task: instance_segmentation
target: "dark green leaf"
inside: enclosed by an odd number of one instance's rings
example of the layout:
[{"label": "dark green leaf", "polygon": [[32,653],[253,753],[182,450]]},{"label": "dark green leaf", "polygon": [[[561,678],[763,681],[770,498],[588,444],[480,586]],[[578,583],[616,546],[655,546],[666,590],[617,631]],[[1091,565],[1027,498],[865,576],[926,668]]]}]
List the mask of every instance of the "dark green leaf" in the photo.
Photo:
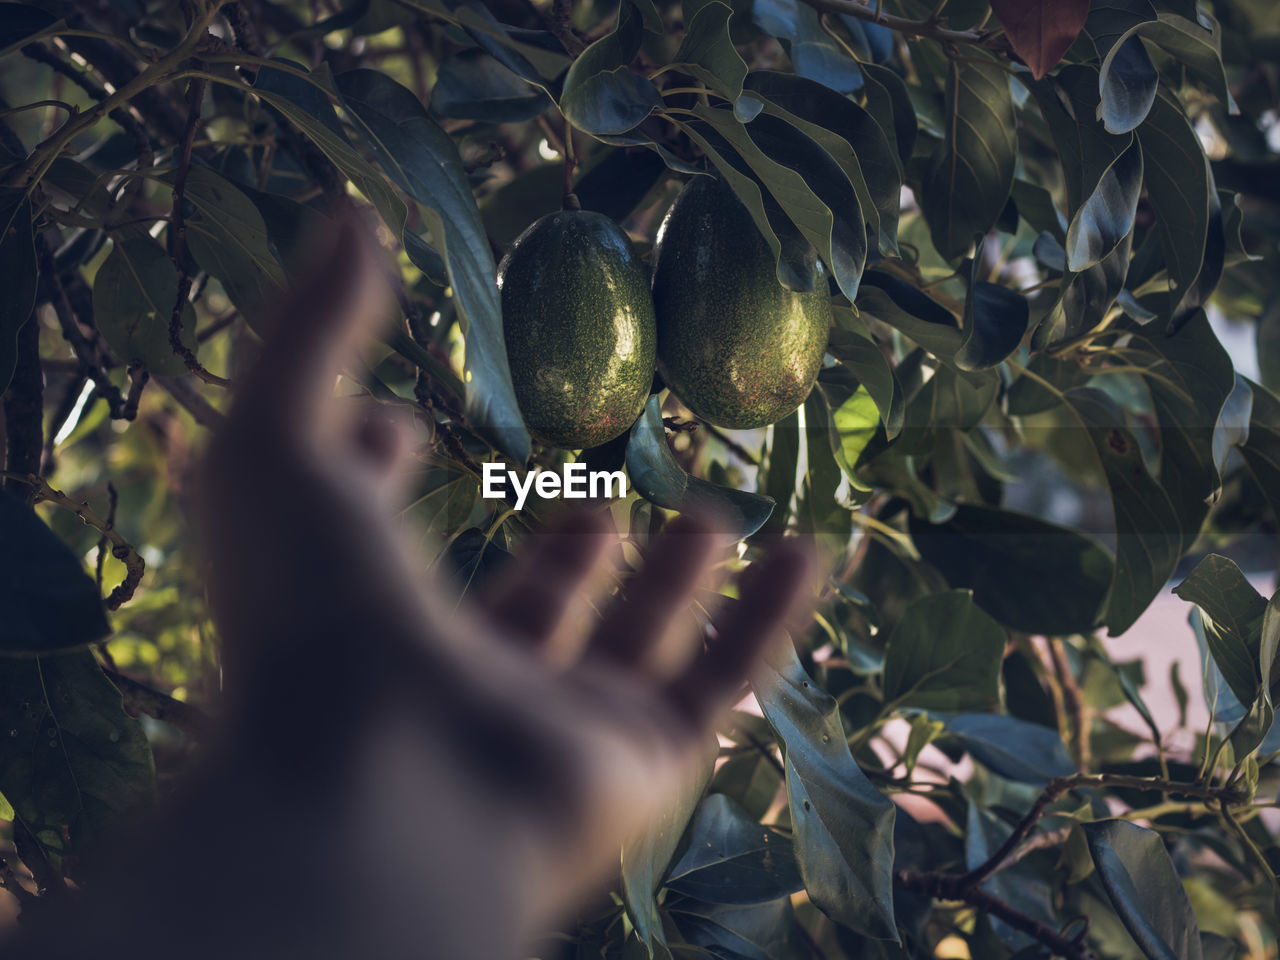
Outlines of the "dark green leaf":
[{"label": "dark green leaf", "polygon": [[155,772],[150,748],[139,721],[123,711],[121,693],[107,680],[90,651],[26,659],[8,658],[0,661],[0,730],[6,731],[4,750],[0,750],[0,789],[20,820],[46,851],[68,850],[79,854],[106,837],[129,814],[135,814],[153,799]]},{"label": "dark green leaf", "polygon": [[282,296],[286,283],[284,271],[270,250],[267,229],[260,212],[249,198],[226,180],[204,166],[192,166],[186,182],[185,197],[195,206],[195,212],[186,219],[186,242],[192,255],[203,269],[220,281],[228,297],[250,324],[259,330],[264,308],[274,308]]},{"label": "dark green leaf", "polygon": [[460,26],[478,46],[527,81],[543,87],[553,96],[558,94],[557,80],[571,61],[560,42],[548,31],[514,27],[499,21],[484,3],[474,0],[454,5],[450,0],[401,0],[406,6],[427,11],[435,16]]},{"label": "dark green leaf", "polygon": [[1207,29],[1198,23],[1172,13],[1160,11],[1154,20],[1147,20],[1134,25],[1120,40],[1122,44],[1131,37],[1143,37],[1157,44],[1178,61],[1198,73],[1225,108],[1234,107],[1234,101],[1230,94],[1221,56],[1221,36],[1217,23],[1213,22],[1213,29]]},{"label": "dark green leaf", "polygon": [[793,908],[788,898],[781,898],[772,902],[746,906],[705,904],[694,901],[684,901],[672,907],[673,918],[687,942],[716,960],[800,960],[804,953]]},{"label": "dark green leaf", "polygon": [[776,660],[768,664],[754,688],[762,710],[783,746],[793,839],[805,888],[814,904],[832,919],[868,936],[897,941],[892,892],[894,805],[871,786],[850,753],[837,702],[813,684],[789,644]]},{"label": "dark green leaf", "polygon": [[916,287],[892,275],[878,271],[867,271],[864,275],[857,303],[859,310],[896,328],[917,344],[944,361],[950,361],[959,350],[962,336],[957,320],[945,307]]},{"label": "dark green leaf", "polygon": [[850,310],[842,308],[833,308],[837,325],[832,329],[827,351],[854,374],[873,399],[885,428],[887,438],[891,440],[901,431],[904,422],[905,402],[902,388],[884,352],[871,336],[864,321]]},{"label": "dark green leaf", "polygon": [[775,502],[775,508],[759,531],[766,537],[784,532],[790,515],[799,459],[800,438],[799,412],[795,411],[773,425],[771,429],[771,441],[758,474],[758,491]]},{"label": "dark green leaf", "polygon": [[1206,639],[1215,662],[1234,695],[1244,706],[1252,705],[1259,695],[1261,686],[1260,662],[1262,625],[1268,604],[1257,592],[1234,562],[1217,554],[1208,554],[1173,592],[1182,599],[1196,604],[1203,612]]},{"label": "dark green leaf", "polygon": [[696,510],[701,506],[713,512],[738,539],[748,537],[762,526],[774,508],[774,502],[771,498],[717,485],[685,473],[676,462],[666,442],[659,400],[656,394],[651,396],[641,417],[632,428],[626,454],[627,471],[637,493],[657,505],[678,511]]},{"label": "dark green leaf", "polygon": [[[860,389],[851,400],[835,410],[830,410],[821,390],[812,390],[804,405],[805,427],[805,457],[796,510],[798,525],[804,534],[834,534],[838,543],[845,543],[849,535],[852,521],[848,510],[837,496],[841,481],[842,464],[846,472],[874,431],[877,421],[875,407],[864,389]],[[837,462],[837,446],[842,455]]]},{"label": "dark green leaf", "polygon": [[628,67],[638,48],[643,28],[631,4],[625,2],[620,5],[616,30],[596,41],[573,62],[566,77],[559,105],[566,118],[577,128],[592,134],[622,134],[639,125],[662,101],[657,89],[646,77],[631,72]]},{"label": "dark green leaf", "polygon": [[1112,577],[1112,560],[1100,545],[1086,536],[1028,515],[977,505],[959,505],[950,521],[936,525],[914,518],[909,522],[912,539],[923,557],[939,569],[953,587],[972,589],[975,602],[990,615],[1012,629],[1034,634],[1063,635],[1090,631],[1098,624]]},{"label": "dark green leaf", "polygon": [[1009,716],[986,713],[969,713],[943,718],[947,735],[955,740],[970,753],[973,758],[1001,776],[1017,782],[1043,784],[1056,777],[1071,776],[1076,770],[1056,730]]},{"label": "dark green leaf", "polygon": [[1017,156],[1016,117],[1008,76],[998,64],[968,58],[963,62],[953,60],[948,70],[946,88],[946,136],[931,158],[921,197],[921,207],[930,226],[934,247],[948,261],[965,254],[973,245],[975,236],[983,235],[996,223],[1010,195]]},{"label": "dark green leaf", "polygon": [[1105,260],[1128,238],[1133,228],[1143,179],[1143,152],[1137,140],[1131,138],[1131,142],[1100,175],[1095,187],[1072,217],[1066,236],[1067,268],[1072,272],[1078,273]]},{"label": "dark green leaf", "polygon": [[79,559],[24,503],[9,494],[0,493],[0,612],[0,654],[39,654],[65,650],[101,640],[111,632],[97,584],[85,573]]},{"label": "dark green leaf", "polygon": [[971,283],[966,301],[963,339],[954,361],[959,368],[970,371],[990,368],[996,366],[1016,350],[1027,330],[1030,314],[1028,299],[1017,291],[1001,285],[977,280],[980,257],[973,260]]},{"label": "dark green leaf", "polygon": [[1246,381],[1250,385],[1253,400],[1247,441],[1240,447],[1240,453],[1258,486],[1271,504],[1273,512],[1280,516],[1280,402],[1272,392],[1259,384]]},{"label": "dark green leaf", "polygon": [[[1044,880],[1023,863],[1007,867],[982,884],[983,889],[1033,919],[1054,928],[1059,926],[1053,911],[1052,890]],[[965,825],[965,849],[966,867],[972,870],[987,860],[1009,836],[1011,828],[971,800],[968,804]],[[1016,929],[999,918],[989,917],[993,931],[1007,948],[1020,950],[1035,942],[1024,932]]]},{"label": "dark green leaf", "polygon": [[915,112],[907,86],[901,77],[888,67],[875,64],[861,63],[866,82],[867,108],[887,135],[892,133],[901,166],[905,166],[911,158],[918,130]]},{"label": "dark green leaf", "polygon": [[13,3],[0,3],[0,53],[7,52],[9,48],[25,42],[58,21],[53,15],[36,7],[25,4]]},{"label": "dark green leaf", "polygon": [[851,101],[810,80],[774,72],[760,71],[747,76],[745,88],[765,101],[765,112],[786,121],[823,148],[840,167],[855,191],[862,213],[877,239],[881,253],[887,256],[898,256],[897,231],[902,181],[902,174],[889,137],[870,113]]},{"label": "dark green leaf", "polygon": [[[185,361],[172,350],[168,326],[179,293],[177,270],[161,245],[140,228],[117,233],[111,252],[98,271],[93,288],[94,318],[99,331],[110,346],[126,362],[141,362],[151,374],[178,376],[187,372]],[[197,347],[195,336],[196,315],[188,302],[183,308],[181,340],[193,353]]]},{"label": "dark green leaf", "polygon": [[617,221],[627,218],[665,173],[667,168],[658,154],[648,151],[631,151],[624,149],[610,150],[604,159],[587,170],[573,186],[583,209],[601,213]]},{"label": "dark green leaf", "polygon": [[1150,960],[1202,960],[1200,937],[1192,907],[1159,833],[1124,820],[1108,819],[1083,824],[1083,830],[1101,882],[1116,912],[1143,953]]},{"label": "dark green leaf", "polygon": [[1005,629],[976,605],[968,590],[951,590],[923,597],[909,606],[895,627],[886,646],[883,688],[885,702],[940,711],[982,710],[1000,702],[1000,672],[1006,638]]},{"label": "dark green leaf", "polygon": [[481,50],[470,49],[459,52],[441,64],[431,95],[431,110],[442,117],[473,119],[496,123],[517,122],[531,119],[553,106],[544,91],[526,82],[501,62]]},{"label": "dark green leaf", "polygon": [[454,141],[430,118],[413,93],[377,71],[359,69],[335,78],[346,108],[387,174],[420,204],[432,234],[443,253],[466,336],[467,412],[470,425],[490,434],[503,453],[520,462],[527,458],[532,445],[517,406],[510,378],[492,253]]},{"label": "dark green leaf", "polygon": [[732,102],[737,100],[742,92],[743,81],[747,74],[747,65],[734,47],[730,37],[729,24],[733,11],[728,5],[717,0],[711,0],[699,8],[686,25],[684,38],[671,64],[677,66]]},{"label": "dark green leaf", "polygon": [[774,900],[795,892],[803,887],[790,838],[759,824],[737,803],[723,794],[711,793],[699,805],[689,829],[688,845],[684,853],[670,868],[664,884],[679,893],[710,903],[751,904]]},{"label": "dark green leaf", "polygon": [[1103,64],[1099,75],[1100,115],[1108,132],[1120,134],[1130,132],[1141,123],[1150,108],[1158,83],[1158,75],[1141,40],[1128,34],[1129,30],[1142,22],[1154,20],[1157,13],[1148,0],[1094,0],[1085,27]]},{"label": "dark green leaf", "polygon": [[831,90],[842,94],[854,92],[862,86],[863,76],[858,63],[848,56],[823,28],[818,11],[799,0],[756,0],[751,7],[755,23],[762,31],[785,42],[796,75],[823,85]]},{"label": "dark green leaf", "polygon": [[0,396],[4,393],[14,373],[17,358],[16,345],[18,332],[31,316],[36,298],[38,271],[35,253],[30,202],[24,198],[24,190],[0,189],[0,287],[5,293],[0,299]]}]

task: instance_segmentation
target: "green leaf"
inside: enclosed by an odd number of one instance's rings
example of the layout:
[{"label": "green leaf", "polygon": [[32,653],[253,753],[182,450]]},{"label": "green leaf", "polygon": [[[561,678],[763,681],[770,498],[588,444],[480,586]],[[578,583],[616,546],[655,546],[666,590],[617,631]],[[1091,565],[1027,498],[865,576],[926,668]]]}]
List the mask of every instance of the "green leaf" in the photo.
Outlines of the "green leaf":
[{"label": "green leaf", "polygon": [[559,106],[565,117],[577,128],[591,134],[622,134],[639,125],[661,102],[660,94],[652,82],[643,76],[631,72],[628,67],[639,46],[643,29],[631,3],[623,2],[620,7],[615,30],[592,44],[574,61],[566,76]]},{"label": "green leaf", "polygon": [[827,352],[852,372],[874,401],[886,431],[887,438],[891,440],[899,434],[904,423],[905,401],[902,388],[884,352],[871,336],[864,321],[849,309],[833,307],[836,323],[830,334]]},{"label": "green leaf", "polygon": [[746,906],[700,903],[696,901],[684,901],[670,908],[673,918],[688,944],[710,957],[732,960],[794,960],[803,955],[802,941],[797,931],[798,924],[790,900],[786,897],[763,904]]},{"label": "green leaf", "polygon": [[787,836],[758,823],[737,803],[723,794],[711,793],[700,804],[689,828],[688,846],[668,872],[664,885],[677,892],[709,903],[750,904],[771,901],[798,891],[803,887],[791,841]]},{"label": "green leaf", "polygon": [[1098,625],[1113,573],[1111,557],[1097,542],[1075,531],[1023,514],[980,505],[958,505],[950,521],[935,525],[913,517],[909,524],[910,535],[922,557],[938,568],[952,587],[972,589],[975,603],[997,620],[1014,630],[1035,634],[1058,635],[1088,632]]},{"label": "green leaf", "polygon": [[959,350],[963,337],[955,316],[943,306],[918,288],[892,275],[870,269],[864,274],[857,303],[860,312],[870,315],[894,327],[911,340],[945,362],[951,361]]},{"label": "green leaf", "polygon": [[1072,217],[1066,236],[1067,268],[1075,274],[1101,262],[1113,253],[1132,233],[1143,180],[1143,152],[1137,140],[1133,139],[1101,173],[1096,185]]},{"label": "green leaf", "polygon": [[345,106],[385,171],[401,188],[419,202],[433,237],[442,249],[463,327],[466,344],[466,409],[470,425],[490,435],[503,453],[520,463],[528,458],[532,445],[518,408],[510,378],[493,256],[454,141],[430,118],[413,93],[378,71],[358,69],[335,78]]},{"label": "green leaf", "polygon": [[840,94],[853,93],[862,86],[863,76],[860,65],[847,55],[823,27],[817,10],[798,0],[755,0],[751,7],[753,20],[761,31],[784,41],[796,75],[816,82]]},{"label": "green leaf", "polygon": [[[1053,891],[1042,877],[1036,874],[1023,862],[1005,868],[982,884],[982,889],[1008,904],[1021,913],[1053,928],[1058,926],[1053,907]],[[1011,834],[1011,828],[970,799],[965,822],[965,864],[968,869],[974,869],[987,860]],[[1035,943],[1028,934],[1012,927],[1002,920],[993,916],[989,920],[996,935],[1009,949],[1022,950]]]},{"label": "green leaf", "polygon": [[31,206],[22,189],[0,189],[0,286],[5,292],[0,301],[0,396],[4,393],[16,369],[18,333],[32,314],[36,297],[38,273],[32,227]]},{"label": "green leaf", "polygon": [[442,117],[472,119],[495,123],[518,122],[532,119],[551,107],[552,103],[543,90],[531,85],[498,60],[481,50],[465,48],[440,64],[430,102],[432,111]]},{"label": "green leaf", "polygon": [[789,644],[764,669],[753,686],[762,711],[784,748],[787,790],[794,843],[805,888],[812,902],[832,919],[865,935],[897,942],[892,891],[894,805],[869,783],[850,753],[837,702],[812,683]]},{"label": "green leaf", "polygon": [[976,605],[968,590],[951,590],[922,597],[909,606],[895,627],[886,646],[883,690],[885,702],[937,711],[983,710],[1000,702],[1000,673],[1006,639],[1005,629]]},{"label": "green leaf", "polygon": [[1156,11],[1147,0],[1094,0],[1086,24],[1086,29],[1102,62],[1098,80],[1100,100],[1100,116],[1107,131],[1118,134],[1130,132],[1142,122],[1150,108],[1160,79],[1141,40],[1127,34],[1131,28],[1143,22],[1156,19]]},{"label": "green leaf", "polygon": [[1086,387],[1069,390],[1065,395],[1068,406],[1086,432],[1094,448],[1111,493],[1116,533],[1116,558],[1105,622],[1112,637],[1127,630],[1168,581],[1181,555],[1181,518],[1166,492],[1148,472],[1136,440],[1124,424],[1123,414],[1102,391]]},{"label": "green leaf", "polygon": [[1076,770],[1057,732],[1049,728],[1009,716],[986,713],[968,713],[944,718],[946,734],[969,752],[973,758],[1001,776],[1020,783],[1043,784],[1056,777],[1071,776]]},{"label": "green leaf", "polygon": [[839,463],[852,482],[864,486],[854,473],[854,468],[864,450],[875,435],[879,421],[878,407],[865,385],[860,385],[846,400],[830,411],[831,422],[839,442]]},{"label": "green leaf", "polygon": [[[163,247],[142,230],[133,228],[117,233],[110,253],[97,273],[93,289],[94,318],[99,332],[125,363],[141,362],[151,374],[177,376],[187,373],[186,363],[172,349],[169,333],[170,319],[177,299],[179,274]],[[190,303],[183,307],[181,338],[183,344],[194,353],[198,349],[195,337],[196,315]]]},{"label": "green leaf", "polygon": [[898,256],[897,229],[901,196],[902,174],[892,143],[871,113],[816,82],[778,72],[758,71],[747,76],[745,90],[763,99],[766,113],[784,120],[824,149],[842,170],[856,193],[861,211],[878,242],[881,253],[887,256]]},{"label": "green leaf", "polygon": [[1206,258],[1211,228],[1216,228],[1215,247],[1222,246],[1221,209],[1208,160],[1197,136],[1180,104],[1168,93],[1161,91],[1138,132],[1146,164],[1144,185],[1155,213],[1167,270],[1169,308],[1160,312],[1168,314],[1172,326],[1179,327],[1186,317],[1203,303],[1217,281],[1217,275],[1206,276],[1208,291],[1196,283],[1202,273],[1220,274],[1222,268],[1220,248],[1216,258]]},{"label": "green leaf", "polygon": [[1230,93],[1222,60],[1220,28],[1214,20],[1212,29],[1206,29],[1198,23],[1172,13],[1159,11],[1154,20],[1146,20],[1133,26],[1117,42],[1121,44],[1132,37],[1143,37],[1159,45],[1176,60],[1197,73],[1225,108],[1234,108],[1234,101]]},{"label": "green leaf", "polygon": [[667,444],[658,395],[649,397],[644,413],[631,429],[626,455],[627,472],[637,493],[649,501],[665,508],[680,511],[706,509],[719,519],[737,539],[748,537],[763,525],[775,506],[771,498],[711,483],[685,473],[676,462]]},{"label": "green leaf", "polygon": [[921,195],[921,207],[930,226],[934,246],[945,259],[952,260],[971,250],[975,237],[985,234],[996,223],[1010,195],[1017,157],[1016,116],[1008,74],[994,62],[952,61],[948,69],[946,88],[946,135],[930,160]]},{"label": "green leaf", "polygon": [[5,731],[6,749],[0,751],[0,789],[22,822],[48,852],[66,850],[80,854],[103,838],[129,814],[135,814],[153,799],[155,774],[151,751],[139,721],[124,712],[121,695],[102,672],[90,651],[26,659],[6,658],[0,661],[0,731]]},{"label": "green leaf", "polygon": [[963,370],[973,371],[995,367],[1017,349],[1028,326],[1030,311],[1028,299],[1017,291],[1001,285],[977,280],[980,257],[975,257],[972,263],[970,285],[966,300],[963,338],[955,359],[956,365]]},{"label": "green leaf", "polygon": [[767,537],[779,534],[786,530],[796,483],[800,444],[799,411],[796,410],[770,427],[771,440],[757,476],[758,480],[757,491],[775,502],[774,510],[760,529],[761,536]]},{"label": "green leaf", "polygon": [[730,39],[729,22],[734,13],[731,7],[717,0],[712,0],[699,8],[686,25],[684,38],[672,61],[672,66],[677,66],[732,102],[742,94],[743,82],[747,75],[747,66]]},{"label": "green leaf", "polygon": [[700,765],[697,775],[689,778],[671,804],[650,826],[646,834],[623,848],[621,862],[621,883],[623,903],[640,939],[644,943],[650,958],[670,957],[655,895],[710,778],[714,765],[715,751],[709,743],[705,762]]},{"label": "green leaf", "polygon": [[866,79],[865,91],[867,99],[867,109],[873,116],[886,134],[892,134],[892,139],[897,148],[900,168],[908,163],[912,155],[918,131],[917,119],[908,88],[902,78],[890,68],[878,64],[862,63],[860,65]]},{"label": "green leaf", "polygon": [[[348,140],[327,93],[320,82],[328,76],[313,75],[311,80],[300,77],[294,73],[262,66],[254,82],[254,92],[276,109],[309,138],[375,207],[395,235],[403,233],[406,215],[405,206],[383,176],[356,151]],[[283,64],[305,72],[305,68],[291,61],[281,60]]]},{"label": "green leaf", "polygon": [[1082,824],[1084,833],[1097,870],[1097,875],[1115,910],[1143,954],[1150,960],[1202,960],[1200,937],[1193,910],[1159,833],[1124,820],[1108,819]]},{"label": "green leaf", "polygon": [[571,61],[560,42],[548,31],[519,28],[500,22],[483,2],[476,1],[454,4],[450,0],[401,0],[405,6],[421,10],[461,27],[478,46],[527,81],[541,87],[554,97],[558,94],[557,80]]},{"label": "green leaf", "polygon": [[855,436],[859,428],[841,420],[849,435],[839,435],[833,428],[835,417],[862,419],[862,431],[868,440],[878,420],[875,409],[864,389],[859,391],[862,403],[856,414],[843,407],[836,411],[830,410],[821,390],[813,390],[803,406],[805,426],[804,468],[799,489],[796,511],[798,527],[805,534],[834,534],[837,545],[847,542],[852,522],[849,511],[839,497],[843,460],[837,445],[846,442],[856,446]]},{"label": "green leaf", "polygon": [[192,255],[202,268],[220,281],[229,298],[254,329],[261,329],[264,309],[275,308],[287,284],[284,271],[270,250],[267,230],[261,214],[251,200],[229,182],[205,167],[193,166],[188,173],[184,196],[195,206],[195,212],[186,219],[186,243]]},{"label": "green leaf", "polygon": [[1203,614],[1206,640],[1214,660],[1231,690],[1242,705],[1249,706],[1259,697],[1261,685],[1260,659],[1263,621],[1269,604],[1254,588],[1233,561],[1216,554],[1208,554],[1173,592],[1183,600],[1196,604]]},{"label": "green leaf", "polygon": [[1280,401],[1269,389],[1246,379],[1246,383],[1250,386],[1253,400],[1247,440],[1239,449],[1243,459],[1260,490],[1271,505],[1273,512],[1280,517]]},{"label": "green leaf", "polygon": [[42,654],[70,649],[104,639],[111,631],[96,582],[86,574],[79,559],[27,505],[7,493],[0,493],[0,531],[4,531],[0,551],[0,654]]}]

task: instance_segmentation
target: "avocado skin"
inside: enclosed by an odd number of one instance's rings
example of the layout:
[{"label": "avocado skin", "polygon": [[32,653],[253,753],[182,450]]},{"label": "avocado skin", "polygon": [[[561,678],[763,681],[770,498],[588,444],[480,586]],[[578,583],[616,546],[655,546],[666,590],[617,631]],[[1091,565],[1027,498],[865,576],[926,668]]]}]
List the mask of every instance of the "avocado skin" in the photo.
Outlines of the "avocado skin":
[{"label": "avocado skin", "polygon": [[589,211],[562,211],[541,217],[518,238],[498,269],[504,336],[517,401],[530,433],[543,442],[570,450],[598,446],[623,434],[639,416],[648,397],[655,364],[656,327],[646,271],[625,233],[608,217]]},{"label": "avocado skin", "polygon": [[774,256],[750,215],[728,186],[711,177],[697,176],[683,190],[663,220],[654,254],[653,296],[658,332],[658,369],[664,381],[693,413],[712,424],[732,429],[749,429],[777,422],[797,408],[809,394],[821,367],[832,317],[826,282],[820,263],[814,292],[796,293],[781,286],[776,277]]}]

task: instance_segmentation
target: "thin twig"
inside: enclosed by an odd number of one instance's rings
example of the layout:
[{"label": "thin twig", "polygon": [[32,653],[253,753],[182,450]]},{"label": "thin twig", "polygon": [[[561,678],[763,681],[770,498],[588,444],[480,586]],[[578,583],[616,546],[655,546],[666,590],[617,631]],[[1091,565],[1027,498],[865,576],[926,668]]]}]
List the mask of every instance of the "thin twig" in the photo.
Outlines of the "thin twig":
[{"label": "thin twig", "polygon": [[187,380],[181,377],[155,376],[151,378],[160,386],[202,426],[212,430],[220,428],[225,419],[224,415],[214,407],[197,392]]},{"label": "thin twig", "polygon": [[1072,730],[1071,744],[1077,768],[1083,772],[1089,769],[1091,758],[1090,742],[1091,712],[1067,656],[1065,641],[1059,637],[1049,637],[1048,641],[1050,654],[1062,692],[1064,709],[1070,719]]},{"label": "thin twig", "polygon": [[103,672],[121,693],[125,707],[135,713],[140,713],[169,724],[190,735],[199,736],[212,729],[211,719],[204,711],[194,705],[179,700],[110,667],[103,667]]}]

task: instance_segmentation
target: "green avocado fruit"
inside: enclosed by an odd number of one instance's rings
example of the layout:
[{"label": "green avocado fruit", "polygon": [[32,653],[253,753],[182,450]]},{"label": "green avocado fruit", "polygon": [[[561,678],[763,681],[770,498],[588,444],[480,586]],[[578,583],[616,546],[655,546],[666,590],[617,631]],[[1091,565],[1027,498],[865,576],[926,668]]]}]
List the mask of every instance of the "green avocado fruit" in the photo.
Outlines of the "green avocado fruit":
[{"label": "green avocado fruit", "polygon": [[685,187],[668,212],[659,231],[654,257],[653,297],[658,331],[658,370],[666,384],[693,413],[712,424],[731,429],[755,428],[779,421],[805,401],[820,371],[832,317],[826,282],[820,263],[814,292],[796,293],[778,283],[772,252],[748,212],[726,184],[707,176],[697,176]]},{"label": "green avocado fruit", "polygon": [[498,271],[505,342],[517,402],[530,433],[543,442],[570,450],[601,445],[627,431],[641,413],[652,385],[655,362],[656,326],[646,271],[625,233],[608,217],[589,211],[561,211],[541,217],[517,239]]}]

